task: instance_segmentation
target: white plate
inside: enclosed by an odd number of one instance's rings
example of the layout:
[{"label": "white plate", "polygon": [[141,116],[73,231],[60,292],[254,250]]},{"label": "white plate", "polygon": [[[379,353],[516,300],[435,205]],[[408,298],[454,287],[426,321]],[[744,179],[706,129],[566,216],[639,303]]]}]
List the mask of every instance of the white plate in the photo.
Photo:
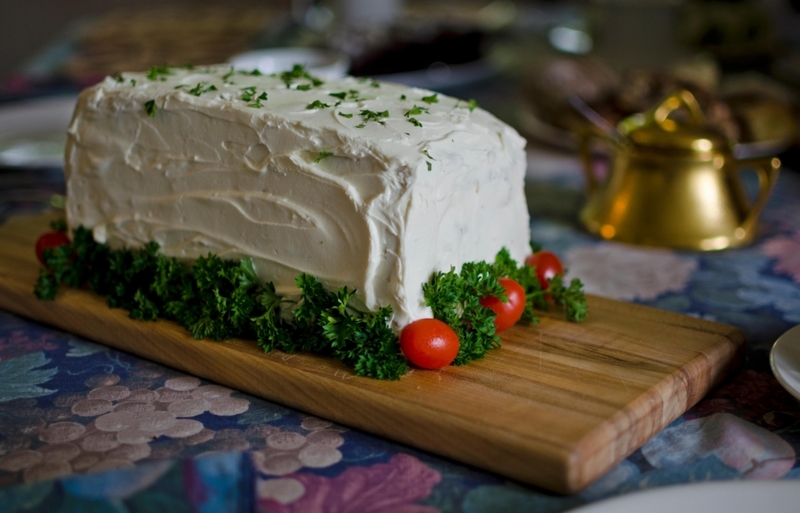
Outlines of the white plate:
[{"label": "white plate", "polygon": [[66,142],[66,134],[77,100],[75,95],[39,99],[9,104],[0,107],[0,166],[11,167],[62,167],[64,162],[64,150]]},{"label": "white plate", "polygon": [[347,74],[350,66],[350,60],[346,55],[340,52],[329,50],[306,48],[272,48],[252,51],[237,55],[229,59],[229,63],[237,70],[251,70],[256,69],[265,74],[277,73],[290,70],[296,64],[302,64],[311,75],[330,80],[341,78]]},{"label": "white plate", "polygon": [[[800,400],[800,325],[798,325],[788,331],[778,338],[773,347],[770,354],[770,362],[773,373],[782,386],[795,397]],[[800,510],[800,504],[797,509]]]},{"label": "white plate", "polygon": [[598,502],[573,510],[569,513],[763,513],[797,513],[800,509],[800,480],[784,480],[782,481],[728,481],[701,483],[661,488],[626,495]]}]

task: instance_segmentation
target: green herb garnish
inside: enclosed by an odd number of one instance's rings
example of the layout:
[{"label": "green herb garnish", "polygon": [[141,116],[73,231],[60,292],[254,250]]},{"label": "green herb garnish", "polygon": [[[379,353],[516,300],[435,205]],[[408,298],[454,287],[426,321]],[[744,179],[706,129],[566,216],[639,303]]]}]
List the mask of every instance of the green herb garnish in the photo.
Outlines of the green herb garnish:
[{"label": "green herb garnish", "polygon": [[231,66],[230,70],[224,75],[222,76],[222,80],[225,81],[227,81],[230,77],[234,75],[235,72],[233,67]]},{"label": "green herb garnish", "polygon": [[420,107],[414,104],[413,108],[406,112],[404,114],[405,117],[420,115],[424,113],[426,114],[429,113],[429,108],[424,107]]},{"label": "green herb garnish", "polygon": [[[251,102],[256,94],[256,86],[249,86],[241,89],[242,93],[241,100],[247,102]],[[259,103],[258,107],[262,106]]]},{"label": "green herb garnish", "polygon": [[63,217],[50,221],[50,226],[51,230],[56,231],[66,232],[68,228],[66,221]]},{"label": "green herb garnish", "polygon": [[296,90],[306,91],[310,90],[312,86],[309,84],[301,84],[296,87]]},{"label": "green herb garnish", "polygon": [[500,339],[496,332],[494,321],[495,313],[480,304],[480,298],[492,295],[500,299],[505,299],[504,288],[499,283],[491,265],[485,262],[465,263],[458,274],[453,267],[449,272],[437,272],[428,284],[422,285],[426,304],[432,308],[434,317],[448,324],[458,335],[460,346],[458,354],[452,364],[463,365],[473,360],[482,358],[489,349],[500,346]]},{"label": "green herb garnish", "polygon": [[[265,101],[268,99],[266,92],[262,92],[252,103],[248,103],[248,107],[255,108],[260,108],[263,106],[261,102],[262,100]],[[255,90],[253,87],[252,92],[249,91],[241,96],[244,101],[248,101],[252,100],[255,94]]]},{"label": "green herb garnish", "polygon": [[161,75],[172,75],[172,73],[167,66],[152,66],[148,71],[145,76],[149,79],[154,81],[157,80],[165,80],[167,79]]},{"label": "green herb garnish", "polygon": [[479,107],[478,106],[478,104],[476,100],[474,99],[469,99],[468,102],[468,108],[470,112],[473,112],[475,108]]},{"label": "green herb garnish", "polygon": [[295,81],[302,79],[310,80],[312,85],[316,87],[323,85],[324,81],[310,75],[305,69],[305,67],[299,64],[295,64],[292,69],[292,70],[280,73],[279,77],[285,84],[288,89]]},{"label": "green herb garnish", "polygon": [[349,90],[348,91],[349,99],[354,102],[363,101],[364,99],[363,97],[359,97],[359,95],[360,91],[353,89]]},{"label": "green herb garnish", "polygon": [[362,117],[362,124],[357,126],[357,128],[363,128],[367,122],[372,121],[376,122],[382,125],[385,125],[385,122],[380,118],[385,118],[389,117],[388,109],[384,111],[378,112],[365,109],[359,113]]},{"label": "green herb garnish", "polygon": [[319,153],[317,158],[312,162],[317,163],[318,163],[328,157],[333,156],[333,153],[328,151],[324,150]]},{"label": "green herb garnish", "polygon": [[[355,292],[344,287],[334,293],[325,289],[317,279],[307,274],[298,275],[296,282],[301,291],[301,298],[295,303],[278,295],[272,283],[260,284],[252,260],[229,261],[210,254],[197,259],[189,271],[178,260],[160,254],[158,244],[151,242],[138,251],[111,249],[94,241],[91,231],[81,227],[75,230],[71,244],[45,250],[46,269],[41,270],[35,293],[40,299],[54,299],[61,285],[76,287],[87,285],[90,290],[105,296],[109,307],[127,309],[132,318],[144,320],[169,319],[184,327],[197,339],[227,340],[233,338],[254,338],[265,351],[276,349],[289,353],[308,351],[334,357],[352,368],[357,375],[383,379],[397,379],[408,371],[407,363],[400,350],[397,337],[388,324],[393,311],[388,306],[375,312],[362,312],[351,303]],[[283,315],[295,307],[288,322]]]},{"label": "green herb garnish", "polygon": [[[197,259],[189,270],[176,259],[160,255],[158,243],[148,243],[140,250],[114,250],[95,241],[90,230],[80,227],[73,231],[71,244],[44,250],[45,269],[41,270],[34,292],[41,299],[54,299],[61,286],[84,287],[105,297],[110,308],[125,308],[133,319],[152,320],[163,318],[174,321],[185,328],[197,339],[207,338],[220,341],[235,338],[254,338],[265,351],[276,349],[289,353],[309,351],[333,357],[352,367],[355,374],[382,379],[397,379],[409,370],[399,348],[398,339],[390,327],[391,308],[385,307],[375,312],[362,312],[352,302],[355,291],[342,287],[336,292],[329,291],[313,276],[302,274],[295,279],[302,296],[296,303],[278,295],[272,283],[260,284],[250,257],[237,261],[223,260],[212,254]],[[574,278],[566,288],[560,275],[550,281],[546,291],[541,288],[534,268],[523,265],[519,267],[504,247],[497,255],[494,263],[480,262],[465,263],[458,274],[453,270],[437,273],[422,287],[426,304],[432,308],[435,317],[451,326],[458,333],[460,348],[454,364],[461,365],[483,357],[488,350],[501,345],[494,326],[494,312],[480,304],[480,299],[489,295],[506,300],[499,278],[508,277],[517,281],[526,290],[526,308],[522,320],[538,323],[532,308],[548,308],[548,295],[556,305],[565,307],[568,321],[583,321],[587,313],[581,282]],[[66,229],[62,219],[53,229]]]},{"label": "green herb garnish", "polygon": [[211,91],[216,91],[217,89],[213,84],[206,87],[206,82],[201,81],[193,88],[188,91],[188,93],[199,97],[202,94]]},{"label": "green herb garnish", "polygon": [[420,122],[415,118],[412,117],[407,120],[415,126],[420,127],[422,127],[423,126],[421,122]]},{"label": "green herb garnish", "polygon": [[400,100],[406,100],[406,96],[407,95],[403,94],[400,96]]},{"label": "green herb garnish", "polygon": [[155,101],[151,99],[151,100],[145,102],[144,107],[145,112],[147,113],[148,117],[154,117],[157,109],[156,104],[155,106]]},{"label": "green herb garnish", "polygon": [[433,170],[432,169],[432,163],[428,161],[426,161],[427,169],[429,171]]},{"label": "green herb garnish", "polygon": [[480,305],[480,298],[491,295],[505,301],[504,289],[497,280],[503,277],[513,278],[526,290],[526,307],[521,321],[534,323],[538,322],[533,309],[548,309],[546,296],[550,296],[555,305],[565,307],[567,320],[577,322],[585,320],[587,308],[580,280],[574,278],[566,288],[563,283],[563,278],[559,275],[548,281],[549,286],[546,291],[542,289],[534,268],[524,265],[518,266],[504,247],[497,255],[493,264],[474,262],[464,264],[459,274],[453,268],[448,272],[438,272],[423,289],[426,304],[432,308],[434,317],[448,324],[459,336],[460,348],[453,365],[461,365],[483,357],[489,349],[500,346],[500,340],[495,331],[494,318],[496,314]]},{"label": "green herb garnish", "polygon": [[346,98],[347,92],[339,92],[337,93],[329,93],[329,97],[330,96],[343,100]]},{"label": "green herb garnish", "polygon": [[421,98],[422,101],[427,103],[430,104],[438,103],[438,94],[433,94],[433,95]]},{"label": "green herb garnish", "polygon": [[331,106],[318,100],[315,100],[315,101],[307,105],[306,109],[321,109],[328,108]]},{"label": "green herb garnish", "polygon": [[343,117],[348,118],[348,119],[353,117],[353,115],[352,113],[348,113],[338,112],[338,115]]}]

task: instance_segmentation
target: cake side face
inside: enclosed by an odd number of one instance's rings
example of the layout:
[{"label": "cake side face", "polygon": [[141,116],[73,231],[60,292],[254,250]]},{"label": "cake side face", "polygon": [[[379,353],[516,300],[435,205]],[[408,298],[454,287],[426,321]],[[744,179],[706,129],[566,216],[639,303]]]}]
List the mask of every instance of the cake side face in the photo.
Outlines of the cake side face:
[{"label": "cake side face", "polygon": [[227,66],[192,70],[172,68],[161,73],[126,73],[116,79],[110,78],[82,93],[68,134],[65,172],[67,180],[67,218],[71,228],[82,225],[92,230],[96,239],[116,247],[137,247],[156,240],[166,255],[191,260],[211,252],[226,258],[252,257],[261,280],[272,281],[280,293],[294,293],[296,275],[305,272],[317,277],[330,288],[345,286],[358,289],[358,297],[368,309],[392,305],[396,327],[431,314],[424,304],[421,286],[434,272],[477,260],[490,260],[504,245],[518,261],[528,253],[529,222],[523,189],[525,165],[524,140],[493,116],[464,102],[423,90],[350,78],[321,84],[308,78],[265,77],[231,73]]}]

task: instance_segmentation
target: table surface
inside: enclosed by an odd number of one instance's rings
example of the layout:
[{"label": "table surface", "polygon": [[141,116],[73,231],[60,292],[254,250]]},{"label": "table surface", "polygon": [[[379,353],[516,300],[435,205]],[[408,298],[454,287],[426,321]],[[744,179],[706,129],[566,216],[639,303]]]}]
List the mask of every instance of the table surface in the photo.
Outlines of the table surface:
[{"label": "table surface", "polygon": [[[641,490],[702,481],[800,479],[800,403],[780,386],[769,369],[769,349],[778,336],[800,322],[800,172],[784,171],[762,218],[759,238],[748,248],[712,253],[700,253],[640,248],[601,241],[583,232],[575,220],[585,199],[579,163],[574,156],[531,148],[526,188],[532,217],[531,237],[562,256],[572,275],[581,277],[590,293],[728,323],[745,331],[748,354],[742,369],[583,492],[569,496],[555,495],[225,388],[81,338],[0,311],[0,509],[4,511],[176,512],[205,511],[421,513],[434,512],[558,512]],[[0,220],[48,209],[52,195],[64,191],[60,169],[18,171],[0,169]],[[0,101],[54,92],[76,91],[80,84],[60,79],[58,71],[74,49],[70,39],[61,39],[0,88]],[[475,99],[501,117],[513,117],[520,108],[511,100],[517,89],[494,79],[490,88],[465,86],[449,92],[455,96]],[[537,55],[536,48],[526,48],[519,55]]]},{"label": "table surface", "polygon": [[[532,215],[532,238],[562,255],[571,275],[581,277],[590,293],[643,304],[735,325],[745,331],[748,346],[745,367],[583,492],[570,496],[557,496],[234,391],[48,327],[0,311],[0,503],[5,511],[55,511],[62,507],[83,511],[185,511],[346,512],[420,512],[565,511],[583,504],[643,489],[708,480],[800,478],[800,403],[780,386],[769,370],[768,351],[777,337],[800,320],[800,174],[785,170],[762,218],[759,238],[751,247],[723,252],[699,253],[635,247],[600,241],[582,231],[575,220],[584,198],[579,164],[573,156],[533,148],[530,152],[526,190]],[[0,219],[45,209],[51,195],[62,188],[59,172],[0,171]]]}]

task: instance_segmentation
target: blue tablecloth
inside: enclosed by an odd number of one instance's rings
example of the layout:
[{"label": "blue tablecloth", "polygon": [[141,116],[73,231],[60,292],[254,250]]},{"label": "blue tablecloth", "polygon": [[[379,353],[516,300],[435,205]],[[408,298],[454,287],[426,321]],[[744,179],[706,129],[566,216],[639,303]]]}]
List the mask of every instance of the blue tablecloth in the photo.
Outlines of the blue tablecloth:
[{"label": "blue tablecloth", "polygon": [[[4,512],[33,511],[152,512],[156,511],[371,512],[558,512],[608,497],[654,487],[708,480],[800,478],[800,403],[782,389],[769,370],[768,352],[776,337],[800,321],[800,175],[784,170],[762,219],[758,241],[745,249],[704,253],[642,248],[600,241],[581,231],[575,219],[583,201],[582,181],[575,157],[537,150],[531,152],[527,188],[533,219],[531,225],[533,238],[562,256],[572,275],[582,278],[589,292],[731,324],[744,329],[748,344],[746,365],[712,393],[583,492],[572,496],[557,496],[237,392],[0,311],[0,507]],[[43,208],[61,185],[52,175],[2,171],[0,175],[0,219]]]}]

